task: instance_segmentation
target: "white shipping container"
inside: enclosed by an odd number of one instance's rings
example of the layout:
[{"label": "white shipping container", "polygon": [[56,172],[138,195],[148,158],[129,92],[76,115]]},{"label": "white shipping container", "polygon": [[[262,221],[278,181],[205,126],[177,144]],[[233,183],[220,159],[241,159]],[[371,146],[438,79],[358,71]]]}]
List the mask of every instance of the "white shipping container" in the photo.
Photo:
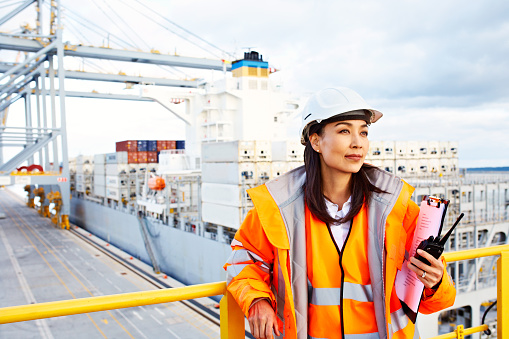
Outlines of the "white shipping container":
[{"label": "white shipping container", "polygon": [[93,162],[93,156],[89,155],[78,155],[76,158],[76,163],[77,165],[88,164],[92,164]]},{"label": "white shipping container", "polygon": [[257,184],[261,184],[273,178],[272,175],[272,169],[271,162],[256,162],[256,182]]},{"label": "white shipping container", "polygon": [[126,164],[106,164],[106,174],[107,176],[112,175],[127,174],[128,172],[128,165]]},{"label": "white shipping container", "polygon": [[106,154],[98,154],[94,155],[94,165],[96,166],[100,164],[104,165],[105,164]]},{"label": "white shipping container", "polygon": [[405,159],[397,159],[395,162],[395,170],[396,170],[395,174],[399,176],[405,176],[407,175],[409,170],[408,167],[407,160]]},{"label": "white shipping container", "polygon": [[103,177],[106,173],[106,171],[105,164],[95,164],[94,167],[94,171],[93,169],[94,175],[103,175]]},{"label": "white shipping container", "polygon": [[428,148],[429,158],[437,158],[437,160],[440,156],[439,146],[439,142],[437,141],[429,141],[428,144]]},{"label": "white shipping container", "polygon": [[407,142],[405,141],[397,141],[395,142],[396,156],[398,158],[406,158],[407,156]]},{"label": "white shipping container", "polygon": [[122,198],[127,199],[128,192],[127,189],[123,188],[123,189],[116,188],[106,187],[106,198],[111,199],[116,201],[120,201]]},{"label": "white shipping container", "polygon": [[429,145],[429,143],[425,141],[419,141],[417,145],[418,151],[417,157],[423,159],[427,159],[431,158],[431,151]]},{"label": "white shipping container", "polygon": [[272,162],[278,161],[278,162],[282,161],[286,162],[287,161],[303,161],[304,146],[301,145],[299,141],[291,140],[284,141],[278,141],[272,142]]},{"label": "white shipping container", "polygon": [[106,195],[106,187],[103,185],[96,185],[94,184],[93,190],[93,194],[96,196],[101,197],[105,197]]},{"label": "white shipping container", "polygon": [[382,158],[385,160],[391,160],[396,158],[395,153],[395,142],[393,141],[382,141]]},{"label": "white shipping container", "polygon": [[428,160],[428,171],[432,173],[441,173],[440,162],[438,158],[431,158],[429,159]]},{"label": "white shipping container", "polygon": [[458,142],[456,142],[452,141],[454,142],[449,142],[449,147],[451,155],[451,157],[456,158],[458,158]]},{"label": "white shipping container", "polygon": [[288,162],[287,165],[288,171],[290,171],[298,167],[300,167],[304,165],[304,162],[296,161],[290,161],[292,162]]},{"label": "white shipping container", "polygon": [[382,159],[383,157],[382,153],[383,149],[383,145],[382,141],[371,141],[370,144],[370,148],[369,150],[366,158],[370,160]]},{"label": "white shipping container", "polygon": [[105,182],[106,180],[106,186],[109,187],[119,187],[120,183],[120,178],[117,176],[106,176]]},{"label": "white shipping container", "polygon": [[76,185],[76,190],[77,192],[81,192],[81,193],[85,192],[85,188],[86,186],[85,184],[81,182],[77,182]]},{"label": "white shipping container", "polygon": [[230,206],[204,202],[202,204],[202,217],[203,221],[212,223],[236,229],[240,229],[239,228],[242,222],[243,214],[243,208],[241,207]]},{"label": "white shipping container", "polygon": [[202,182],[229,184],[233,184],[238,185],[243,183],[250,184],[254,184],[256,181],[256,167],[254,162],[244,162],[238,163],[234,162],[212,163],[202,163]]},{"label": "white shipping container", "polygon": [[395,171],[395,160],[382,160],[382,164],[381,168],[388,172],[393,173],[394,175]]},{"label": "white shipping container", "polygon": [[419,153],[419,149],[418,142],[414,141],[408,141],[407,144],[407,156],[409,156],[411,158],[419,158],[420,154]]},{"label": "white shipping container", "polygon": [[236,140],[238,141],[224,142],[202,143],[202,162],[253,162],[255,158],[255,141],[244,141]]},{"label": "white shipping container", "polygon": [[365,162],[374,166],[381,168],[383,168],[383,160],[379,159],[366,159]]},{"label": "white shipping container", "polygon": [[250,205],[251,201],[246,191],[246,187],[242,187],[242,185],[216,184],[218,183],[203,183],[201,188],[201,192],[202,202],[205,202],[223,205],[241,207],[243,200],[246,205]]},{"label": "white shipping container", "polygon": [[77,164],[76,169],[76,173],[81,174],[91,174],[93,171],[93,165],[89,163],[85,164]]},{"label": "white shipping container", "polygon": [[94,186],[98,185],[99,186],[106,186],[106,177],[103,175],[94,175],[93,178]]},{"label": "white shipping container", "polygon": [[128,160],[128,153],[126,152],[117,152],[115,153],[110,153],[105,155],[105,158],[106,164],[127,164]]},{"label": "white shipping container", "polygon": [[260,140],[256,140],[255,143],[255,161],[260,162],[270,162],[272,159],[272,146],[270,141]]},{"label": "white shipping container", "polygon": [[76,182],[79,183],[84,183],[85,181],[85,175],[83,174],[78,174],[80,173],[76,174]]},{"label": "white shipping container", "polygon": [[271,164],[272,177],[275,178],[287,172],[288,170],[288,163],[285,161],[273,161]]}]

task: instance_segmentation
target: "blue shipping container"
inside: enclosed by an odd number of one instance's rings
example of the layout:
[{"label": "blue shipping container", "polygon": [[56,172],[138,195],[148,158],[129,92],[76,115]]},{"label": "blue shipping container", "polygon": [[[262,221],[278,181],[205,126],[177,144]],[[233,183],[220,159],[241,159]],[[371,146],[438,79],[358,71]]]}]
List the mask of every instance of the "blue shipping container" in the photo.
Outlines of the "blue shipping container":
[{"label": "blue shipping container", "polygon": [[138,140],[138,150],[139,152],[148,151],[148,141],[146,140]]},{"label": "blue shipping container", "polygon": [[157,140],[148,140],[147,143],[148,141],[148,146],[146,147],[148,147],[147,151],[152,152],[157,152]]},{"label": "blue shipping container", "polygon": [[177,140],[176,143],[176,149],[185,149],[185,140]]}]

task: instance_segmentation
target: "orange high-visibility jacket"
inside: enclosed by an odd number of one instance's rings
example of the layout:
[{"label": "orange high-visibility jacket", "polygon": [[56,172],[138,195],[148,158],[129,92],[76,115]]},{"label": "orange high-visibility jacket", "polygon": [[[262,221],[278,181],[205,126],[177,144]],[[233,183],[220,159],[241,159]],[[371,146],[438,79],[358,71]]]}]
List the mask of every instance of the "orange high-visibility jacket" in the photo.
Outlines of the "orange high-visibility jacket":
[{"label": "orange high-visibility jacket", "polygon": [[[308,338],[308,271],[306,253],[306,208],[304,203],[303,186],[305,182],[305,169],[300,167],[264,185],[248,190],[254,206],[247,216],[232,242],[233,251],[226,264],[228,289],[236,299],[247,317],[252,301],[259,298],[269,298],[277,315],[279,327],[285,338]],[[373,304],[376,326],[379,338],[400,338],[402,331],[395,336],[391,320],[399,307],[390,304],[395,295],[394,284],[396,274],[403,264],[405,254],[410,248],[419,211],[418,206],[409,199],[414,189],[400,179],[381,170],[374,170],[370,175],[371,183],[388,193],[373,193],[366,215],[369,230],[366,241],[368,267],[371,284]],[[452,306],[456,292],[450,278],[444,268],[444,276],[438,290],[432,295],[422,299],[419,312],[427,314]],[[418,333],[412,328],[411,337],[418,337]]]}]

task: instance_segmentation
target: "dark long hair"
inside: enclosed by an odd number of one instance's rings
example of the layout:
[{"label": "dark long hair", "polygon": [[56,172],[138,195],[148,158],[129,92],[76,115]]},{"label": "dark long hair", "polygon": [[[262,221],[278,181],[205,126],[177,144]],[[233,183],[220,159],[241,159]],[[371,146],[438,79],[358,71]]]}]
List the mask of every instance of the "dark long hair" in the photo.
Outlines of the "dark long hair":
[{"label": "dark long hair", "polygon": [[[379,170],[377,167],[367,164],[363,164],[361,168],[357,173],[353,173],[350,183],[351,199],[351,207],[348,213],[340,220],[336,220],[329,215],[324,198],[322,184],[320,155],[311,147],[311,143],[308,139],[305,146],[304,157],[306,176],[306,182],[304,188],[305,200],[308,207],[312,214],[325,223],[343,223],[352,220],[360,211],[364,202],[369,203],[372,193],[384,193],[384,191],[373,185],[368,178],[368,172]],[[316,134],[323,135],[323,128],[327,123],[334,122],[329,119],[323,121],[310,127],[308,135]]]}]

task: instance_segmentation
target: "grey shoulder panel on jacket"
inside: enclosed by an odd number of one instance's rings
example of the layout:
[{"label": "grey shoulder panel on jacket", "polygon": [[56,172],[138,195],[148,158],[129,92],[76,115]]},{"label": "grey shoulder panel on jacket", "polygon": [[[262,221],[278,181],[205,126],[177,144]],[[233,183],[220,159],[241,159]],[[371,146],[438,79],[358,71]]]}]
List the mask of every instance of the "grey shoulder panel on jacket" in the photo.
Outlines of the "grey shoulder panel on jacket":
[{"label": "grey shoulder panel on jacket", "polygon": [[303,192],[303,186],[305,182],[306,175],[304,166],[300,166],[280,176],[269,181],[265,184],[269,192],[277,205],[281,207],[291,202]]}]

